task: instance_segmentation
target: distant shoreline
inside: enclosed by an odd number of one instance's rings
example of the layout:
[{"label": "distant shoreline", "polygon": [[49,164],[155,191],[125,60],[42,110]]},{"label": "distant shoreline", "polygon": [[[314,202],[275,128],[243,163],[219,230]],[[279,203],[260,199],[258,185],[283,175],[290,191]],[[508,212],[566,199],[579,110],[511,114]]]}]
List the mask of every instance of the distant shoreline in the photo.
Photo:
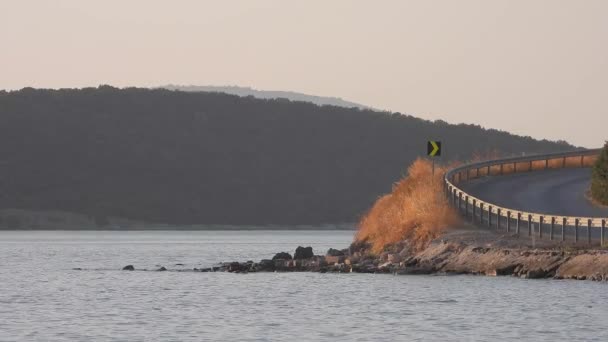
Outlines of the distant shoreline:
[{"label": "distant shoreline", "polygon": [[220,228],[191,228],[177,227],[179,228],[162,227],[122,228],[118,228],[114,229],[106,228],[78,229],[56,228],[42,229],[38,228],[34,229],[10,229],[0,228],[0,232],[5,231],[25,232],[44,231],[106,231],[110,232],[133,231],[352,231],[356,231],[356,227],[354,225],[350,227],[339,225],[331,227],[299,227],[295,226],[291,227],[249,227],[245,226]]}]

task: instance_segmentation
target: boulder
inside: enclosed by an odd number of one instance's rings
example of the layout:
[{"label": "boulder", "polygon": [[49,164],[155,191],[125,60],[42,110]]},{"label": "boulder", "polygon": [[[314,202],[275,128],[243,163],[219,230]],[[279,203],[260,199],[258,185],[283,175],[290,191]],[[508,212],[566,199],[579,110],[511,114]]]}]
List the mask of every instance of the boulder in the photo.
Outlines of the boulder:
[{"label": "boulder", "polygon": [[531,279],[538,279],[545,278],[549,277],[549,276],[548,272],[542,269],[532,269],[534,270],[529,270],[526,274],[526,278]]},{"label": "boulder", "polygon": [[275,265],[273,261],[268,259],[262,259],[257,265],[258,270],[263,271],[274,271]]},{"label": "boulder", "polygon": [[501,267],[497,267],[495,270],[496,275],[499,276],[511,275],[516,273],[516,269],[521,266],[517,264],[512,264]]},{"label": "boulder", "polygon": [[293,257],[293,259],[308,259],[313,257],[314,255],[312,247],[306,247],[298,246],[295,251],[295,253]]},{"label": "boulder", "polygon": [[326,256],[325,258],[325,262],[329,265],[339,264],[344,262],[345,258],[344,256]]},{"label": "boulder", "polygon": [[167,269],[163,266],[158,269],[156,270],[159,271],[167,271]]},{"label": "boulder", "polygon": [[296,267],[296,260],[292,259],[278,259],[274,260],[274,270],[284,271],[291,270]]},{"label": "boulder", "polygon": [[386,262],[384,263],[380,265],[379,264],[379,268],[383,269],[384,268],[388,268],[393,264],[390,262]]},{"label": "boulder", "polygon": [[125,266],[121,269],[123,270],[132,271],[134,270],[134,266],[132,265],[129,265]]},{"label": "boulder", "polygon": [[336,249],[331,248],[327,251],[326,255],[329,256],[344,256],[344,252],[341,251]]},{"label": "boulder", "polygon": [[275,254],[275,256],[271,259],[274,260],[291,260],[292,258],[292,257],[289,253],[283,252],[282,252]]},{"label": "boulder", "polygon": [[394,254],[390,253],[392,254],[388,254],[387,259],[388,262],[393,263],[399,263],[401,260],[401,258],[399,254]]},{"label": "boulder", "polygon": [[246,267],[244,267],[238,262],[231,262],[227,269],[228,272],[238,272],[246,270]]}]

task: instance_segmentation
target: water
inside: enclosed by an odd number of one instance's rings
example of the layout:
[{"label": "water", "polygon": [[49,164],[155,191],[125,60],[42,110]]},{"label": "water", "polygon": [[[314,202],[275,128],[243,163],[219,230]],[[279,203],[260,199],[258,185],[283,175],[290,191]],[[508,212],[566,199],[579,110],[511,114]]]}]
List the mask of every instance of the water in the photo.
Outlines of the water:
[{"label": "water", "polygon": [[[534,341],[573,340],[584,341],[607,341],[608,333],[604,326],[608,316],[608,284],[579,281],[525,280],[508,277],[452,276],[405,276],[353,274],[275,273],[231,274],[227,273],[134,272],[118,271],[123,265],[132,264],[137,268],[155,268],[162,265],[170,269],[201,267],[224,261],[270,258],[277,251],[292,251],[299,245],[311,245],[318,252],[328,248],[345,246],[352,240],[352,232],[338,231],[291,232],[284,231],[230,232],[169,232],[149,231],[127,232],[8,232],[0,232],[0,341],[350,341],[447,341],[529,340]],[[87,269],[76,272],[74,266]]]}]

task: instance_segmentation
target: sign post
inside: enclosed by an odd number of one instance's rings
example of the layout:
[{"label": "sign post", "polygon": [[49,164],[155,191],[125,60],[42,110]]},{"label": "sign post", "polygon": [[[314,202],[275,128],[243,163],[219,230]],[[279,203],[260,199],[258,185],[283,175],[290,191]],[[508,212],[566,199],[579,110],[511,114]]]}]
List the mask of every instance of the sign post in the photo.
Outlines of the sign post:
[{"label": "sign post", "polygon": [[427,143],[427,154],[430,158],[431,156],[432,164],[432,175],[434,179],[435,167],[435,161],[434,157],[438,157],[441,156],[441,143],[442,142],[438,141],[429,140]]}]

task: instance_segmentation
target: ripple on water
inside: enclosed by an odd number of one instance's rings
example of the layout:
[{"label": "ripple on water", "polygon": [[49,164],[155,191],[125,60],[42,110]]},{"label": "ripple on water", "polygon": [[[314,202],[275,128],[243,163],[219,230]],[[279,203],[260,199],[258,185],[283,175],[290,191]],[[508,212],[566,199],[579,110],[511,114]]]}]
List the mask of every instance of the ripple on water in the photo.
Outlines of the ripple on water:
[{"label": "ripple on water", "polygon": [[[223,260],[269,258],[278,250],[292,251],[305,240],[317,251],[347,245],[353,237],[350,232],[245,232],[241,234],[216,232],[108,232],[101,237],[82,232],[0,232],[0,340],[160,340],[199,341],[235,340],[268,341],[298,340],[305,341],[365,341],[382,339],[417,341],[440,340],[515,340],[552,341],[556,340],[601,341],[608,340],[608,334],[601,323],[608,317],[606,283],[543,280],[525,281],[509,277],[492,278],[469,276],[403,276],[356,274],[268,273],[242,275],[192,272],[125,272],[119,270],[128,263],[140,269],[207,267]],[[84,271],[72,271],[78,266]]]}]

